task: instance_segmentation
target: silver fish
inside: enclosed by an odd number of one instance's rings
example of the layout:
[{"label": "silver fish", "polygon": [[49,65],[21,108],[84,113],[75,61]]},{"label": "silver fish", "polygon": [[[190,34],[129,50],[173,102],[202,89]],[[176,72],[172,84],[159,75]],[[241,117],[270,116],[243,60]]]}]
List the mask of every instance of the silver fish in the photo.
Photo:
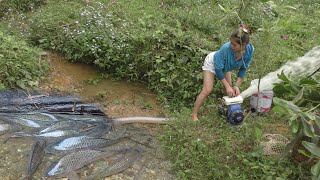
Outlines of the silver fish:
[{"label": "silver fish", "polygon": [[5,131],[6,131],[10,128],[10,124],[0,124],[0,132]]},{"label": "silver fish", "polygon": [[70,174],[75,175],[75,171],[83,167],[84,166],[89,164],[95,161],[105,157],[109,157],[115,154],[113,153],[94,150],[80,150],[80,151],[69,154],[63,157],[57,162],[52,164],[48,169],[45,175],[45,177],[68,177]]},{"label": "silver fish", "polygon": [[14,132],[18,131],[22,129],[21,126],[14,124],[0,124],[0,135],[2,135],[10,132]]},{"label": "silver fish", "polygon": [[76,122],[74,121],[60,121],[62,122],[58,122],[54,124],[53,124],[50,126],[40,131],[40,133],[44,133],[56,130],[60,129],[59,130],[67,128],[76,126]]},{"label": "silver fish", "polygon": [[3,113],[0,115],[0,119],[10,123],[14,123],[29,127],[34,128],[40,128],[51,124],[54,122],[58,121],[59,120],[52,115],[45,113]]},{"label": "silver fish", "polygon": [[106,167],[97,172],[93,175],[90,176],[85,179],[88,180],[104,179],[104,177],[106,177],[119,173],[129,168],[130,167],[138,160],[142,157],[143,150],[139,148],[131,148],[133,149],[128,149],[123,156],[116,160],[112,163]]},{"label": "silver fish", "polygon": [[43,140],[36,140],[32,146],[28,162],[27,169],[27,176],[23,179],[26,180],[31,180],[33,175],[36,171],[38,167],[41,163],[44,156],[44,149],[46,145],[45,141]]},{"label": "silver fish", "polygon": [[112,140],[103,138],[97,138],[85,136],[77,136],[75,137],[70,137],[49,145],[46,149],[47,152],[56,154],[61,153],[68,153],[81,149],[92,148],[90,149],[100,148],[117,143],[122,140],[128,138],[126,137],[120,138]]},{"label": "silver fish", "polygon": [[30,120],[24,119],[14,118],[16,117],[1,116],[0,118],[2,118],[0,119],[9,123],[11,123],[20,124],[20,125],[29,127],[34,128],[38,128],[42,127],[40,123]]},{"label": "silver fish", "polygon": [[99,122],[96,127],[93,128],[89,130],[86,134],[88,136],[93,137],[97,137],[97,138],[102,136],[106,134],[107,132],[111,131],[112,127],[112,124],[111,123],[103,122]]},{"label": "silver fish", "polygon": [[36,121],[59,121],[55,116],[47,113],[36,112],[32,112],[30,113],[21,113],[17,114],[17,117],[24,119],[26,119]]},{"label": "silver fish", "polygon": [[88,131],[89,131],[95,128],[96,133],[101,131],[102,131],[102,128],[106,126],[101,127],[101,130],[99,131],[99,126],[101,126],[103,125],[99,122],[95,122],[87,121],[89,122],[83,121],[84,122],[69,120],[65,120],[67,121],[63,121],[57,122],[46,128],[40,131],[39,133],[43,133],[52,131],[57,130],[75,130],[83,132]]},{"label": "silver fish", "polygon": [[28,134],[24,132],[17,132],[12,135],[11,138],[24,137],[31,137],[35,139],[42,139],[46,141],[47,143],[51,143],[62,139],[68,137],[75,136],[80,134],[80,132],[73,130],[54,130],[56,131],[51,131],[46,133],[38,134]]}]

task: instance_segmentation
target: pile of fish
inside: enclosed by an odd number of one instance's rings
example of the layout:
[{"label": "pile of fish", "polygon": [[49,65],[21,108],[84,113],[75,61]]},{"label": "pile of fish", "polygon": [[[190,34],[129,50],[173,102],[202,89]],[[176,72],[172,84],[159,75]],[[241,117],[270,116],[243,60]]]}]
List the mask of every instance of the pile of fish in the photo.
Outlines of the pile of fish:
[{"label": "pile of fish", "polygon": [[134,162],[141,158],[143,150],[137,146],[133,147],[125,147],[115,150],[107,150],[103,148],[130,138],[125,136],[110,139],[102,137],[112,131],[112,125],[106,116],[96,116],[88,114],[82,115],[73,114],[73,115],[68,114],[36,112],[21,112],[19,113],[0,113],[0,135],[6,134],[10,135],[8,140],[15,138],[31,138],[35,141],[32,146],[28,161],[28,166],[25,179],[32,179],[33,174],[36,172],[46,154],[52,154],[61,156],[60,160],[50,165],[47,169],[43,176],[46,177],[67,177],[70,179],[78,179],[76,171],[98,160],[111,157],[120,156],[106,167],[100,169],[94,174],[89,175],[86,179],[99,179],[116,174],[125,170],[132,166]]}]

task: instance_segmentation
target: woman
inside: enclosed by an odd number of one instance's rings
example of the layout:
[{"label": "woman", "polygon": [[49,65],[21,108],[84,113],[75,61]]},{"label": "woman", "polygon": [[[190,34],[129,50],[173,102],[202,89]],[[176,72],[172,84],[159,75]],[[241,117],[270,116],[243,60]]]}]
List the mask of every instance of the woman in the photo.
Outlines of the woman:
[{"label": "woman", "polygon": [[[204,79],[203,84],[203,88],[200,94],[198,95],[193,107],[192,118],[194,120],[198,120],[198,112],[204,101],[210,94],[212,92],[215,78],[215,75],[219,81],[220,80],[224,87],[225,93],[227,95],[230,97],[238,96],[240,93],[239,87],[242,83],[247,70],[252,60],[254,52],[254,48],[250,43],[250,36],[248,28],[244,25],[241,25],[240,28],[232,33],[228,42],[223,45],[219,50],[211,53],[205,58],[204,65],[202,66]],[[231,71],[238,69],[237,80],[233,86],[231,75]]]}]

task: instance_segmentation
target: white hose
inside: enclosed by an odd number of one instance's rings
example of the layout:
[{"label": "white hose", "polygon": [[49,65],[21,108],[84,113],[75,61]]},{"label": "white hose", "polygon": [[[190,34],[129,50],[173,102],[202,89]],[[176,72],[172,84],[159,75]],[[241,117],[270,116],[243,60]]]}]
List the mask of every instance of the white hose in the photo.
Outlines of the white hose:
[{"label": "white hose", "polygon": [[111,119],[114,124],[120,124],[137,123],[149,123],[164,124],[168,122],[173,119],[167,118],[163,118],[147,117],[125,117],[123,118],[115,118]]}]

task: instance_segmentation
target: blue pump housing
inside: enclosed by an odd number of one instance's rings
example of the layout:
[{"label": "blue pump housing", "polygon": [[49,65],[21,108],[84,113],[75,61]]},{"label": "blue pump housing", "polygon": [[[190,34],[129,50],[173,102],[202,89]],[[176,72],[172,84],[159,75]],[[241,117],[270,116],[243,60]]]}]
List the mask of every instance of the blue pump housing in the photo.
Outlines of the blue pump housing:
[{"label": "blue pump housing", "polygon": [[230,106],[229,104],[226,114],[227,118],[230,123],[233,124],[237,125],[242,123],[244,119],[244,116],[242,111],[241,106],[240,104],[231,104]]}]

